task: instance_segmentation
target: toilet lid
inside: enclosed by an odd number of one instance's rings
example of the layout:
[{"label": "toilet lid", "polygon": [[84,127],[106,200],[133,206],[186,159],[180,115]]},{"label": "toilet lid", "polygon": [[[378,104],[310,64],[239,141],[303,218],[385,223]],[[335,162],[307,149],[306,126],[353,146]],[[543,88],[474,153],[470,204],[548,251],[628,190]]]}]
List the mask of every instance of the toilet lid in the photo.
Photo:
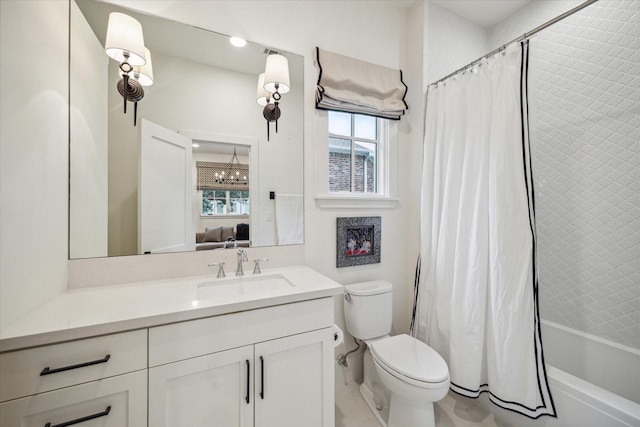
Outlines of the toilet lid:
[{"label": "toilet lid", "polygon": [[434,383],[443,382],[449,378],[449,372],[445,361],[436,351],[424,343],[406,334],[394,336],[374,342],[370,346],[371,351],[376,359],[387,367],[399,374],[418,381]]}]

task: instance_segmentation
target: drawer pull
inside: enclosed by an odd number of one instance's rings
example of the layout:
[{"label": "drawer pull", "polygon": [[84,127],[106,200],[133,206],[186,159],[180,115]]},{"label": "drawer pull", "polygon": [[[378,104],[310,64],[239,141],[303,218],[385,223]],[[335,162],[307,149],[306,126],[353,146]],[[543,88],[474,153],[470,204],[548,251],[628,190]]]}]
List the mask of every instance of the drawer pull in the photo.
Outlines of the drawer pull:
[{"label": "drawer pull", "polygon": [[248,360],[246,360],[247,375],[246,390],[246,397],[245,399],[247,404],[251,403],[250,402],[250,398],[249,394],[250,390],[250,361]]},{"label": "drawer pull", "polygon": [[41,371],[40,376],[48,375],[61,372],[70,370],[89,366],[98,364],[105,363],[110,359],[110,354],[108,354],[102,359],[96,360],[68,366],[59,368],[51,369],[48,367],[46,367]]},{"label": "drawer pull", "polygon": [[65,427],[77,424],[94,419],[106,416],[110,413],[111,407],[112,406],[108,406],[103,412],[98,413],[87,416],[66,422],[59,424],[53,425],[52,426],[50,422],[46,423],[44,427]]},{"label": "drawer pull", "polygon": [[264,388],[265,390],[264,383],[264,361],[263,356],[260,356],[261,372],[261,388],[260,395],[261,399],[264,399]]}]

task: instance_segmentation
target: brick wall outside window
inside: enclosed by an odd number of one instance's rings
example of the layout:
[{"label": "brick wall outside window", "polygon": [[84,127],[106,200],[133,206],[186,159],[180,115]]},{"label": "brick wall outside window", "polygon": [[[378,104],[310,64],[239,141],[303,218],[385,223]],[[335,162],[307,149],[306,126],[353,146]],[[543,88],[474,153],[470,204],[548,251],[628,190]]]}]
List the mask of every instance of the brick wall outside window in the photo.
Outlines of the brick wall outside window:
[{"label": "brick wall outside window", "polygon": [[[329,152],[329,191],[334,192],[343,191],[347,192],[351,191],[350,186],[350,178],[351,158],[350,154],[344,153],[339,153]],[[354,192],[364,192],[364,184],[363,180],[365,156],[357,155],[355,162],[355,177],[356,181],[355,185]],[[367,162],[367,192],[375,192],[375,165],[370,158]]]}]

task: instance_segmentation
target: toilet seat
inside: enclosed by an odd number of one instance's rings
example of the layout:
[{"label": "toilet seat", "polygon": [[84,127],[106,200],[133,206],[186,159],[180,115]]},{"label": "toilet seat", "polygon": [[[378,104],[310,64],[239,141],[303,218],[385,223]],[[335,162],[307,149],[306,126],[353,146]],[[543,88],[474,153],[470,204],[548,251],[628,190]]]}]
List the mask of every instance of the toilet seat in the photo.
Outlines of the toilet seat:
[{"label": "toilet seat", "polygon": [[449,378],[449,372],[446,363],[438,353],[426,344],[406,334],[401,334],[370,343],[370,348],[374,361],[392,375],[409,383],[427,388],[434,387],[441,383],[446,382]]}]

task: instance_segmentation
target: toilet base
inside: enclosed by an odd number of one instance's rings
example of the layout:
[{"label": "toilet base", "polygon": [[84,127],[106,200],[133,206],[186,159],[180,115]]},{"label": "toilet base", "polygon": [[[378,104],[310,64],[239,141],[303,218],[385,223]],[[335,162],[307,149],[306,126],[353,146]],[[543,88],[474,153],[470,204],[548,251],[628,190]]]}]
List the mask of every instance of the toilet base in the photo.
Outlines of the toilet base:
[{"label": "toilet base", "polygon": [[388,423],[386,427],[405,427],[410,426],[431,427],[435,427],[434,403],[422,403],[418,404],[414,402],[408,402],[406,399],[398,398],[392,393],[391,398]]},{"label": "toilet base", "polygon": [[389,408],[390,392],[382,385],[375,369],[373,360],[368,346],[363,353],[363,381],[359,388],[361,394],[375,418],[380,423],[382,427],[387,427]]},{"label": "toilet base", "polygon": [[[364,381],[360,386],[360,392],[371,411],[378,422],[383,427],[387,427],[387,422],[389,414],[389,408],[387,402],[383,402],[383,405],[376,404],[373,393]],[[380,409],[377,408],[381,405]]]}]

